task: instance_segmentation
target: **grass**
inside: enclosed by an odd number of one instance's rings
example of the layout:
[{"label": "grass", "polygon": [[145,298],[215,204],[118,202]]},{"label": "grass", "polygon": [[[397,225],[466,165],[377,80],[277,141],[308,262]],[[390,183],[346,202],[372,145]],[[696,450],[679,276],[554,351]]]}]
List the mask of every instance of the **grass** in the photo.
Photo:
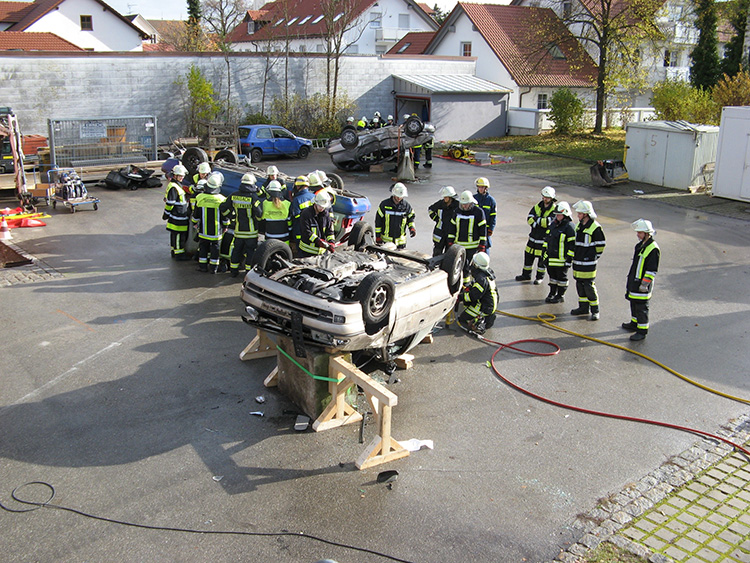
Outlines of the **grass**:
[{"label": "grass", "polygon": [[607,542],[601,544],[586,557],[585,563],[647,563],[648,560],[621,549]]},{"label": "grass", "polygon": [[624,155],[625,139],[625,131],[620,129],[610,129],[599,135],[584,133],[565,135],[555,135],[551,133],[545,133],[534,136],[511,136],[499,138],[492,138],[463,142],[474,150],[482,150],[514,156],[514,153],[540,153],[577,159],[592,163],[598,160],[613,159],[622,159]]}]

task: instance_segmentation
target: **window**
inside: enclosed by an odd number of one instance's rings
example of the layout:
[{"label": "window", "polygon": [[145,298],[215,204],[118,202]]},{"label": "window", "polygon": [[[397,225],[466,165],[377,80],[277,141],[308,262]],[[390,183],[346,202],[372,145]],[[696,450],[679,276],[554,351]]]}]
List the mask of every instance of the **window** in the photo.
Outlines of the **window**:
[{"label": "window", "polygon": [[272,136],[271,129],[269,128],[259,128],[256,133],[256,138],[263,139],[268,139],[273,138]]},{"label": "window", "polygon": [[411,43],[409,42],[407,42],[398,49],[397,54],[401,54],[407,50],[411,45]]},{"label": "window", "polygon": [[344,13],[342,12],[340,13],[339,13],[334,17],[333,22],[337,22],[342,16],[343,18]]},{"label": "window", "polygon": [[370,12],[370,28],[382,28],[382,12]]},{"label": "window", "polygon": [[306,52],[306,46],[303,44],[299,46],[299,52]]},{"label": "window", "polygon": [[294,138],[292,134],[288,131],[284,129],[280,128],[274,128],[273,131],[274,138],[281,139],[290,139]]},{"label": "window", "polygon": [[666,67],[675,67],[679,66],[679,51],[671,51],[667,49],[664,53],[663,66]]},{"label": "window", "polygon": [[293,18],[286,23],[287,27],[291,26],[291,25],[299,18],[295,17]]},{"label": "window", "polygon": [[471,42],[461,42],[460,45],[460,56],[467,57],[472,57]]},{"label": "window", "polygon": [[91,15],[80,15],[80,25],[82,31],[93,31],[93,21]]},{"label": "window", "polygon": [[548,109],[548,95],[546,94],[538,94],[537,99],[537,109]]},{"label": "window", "polygon": [[401,29],[410,29],[410,18],[408,13],[406,14],[399,14],[398,19],[398,28]]},{"label": "window", "polygon": [[298,25],[302,25],[307,22],[307,21],[311,19],[312,16],[308,15],[309,16],[306,16],[301,20],[298,22]]},{"label": "window", "polygon": [[572,2],[569,0],[564,0],[562,5],[563,11],[563,18],[570,18],[572,11]]},{"label": "window", "polygon": [[319,15],[316,19],[312,21],[312,24],[315,24],[322,20],[324,16],[323,15]]},{"label": "window", "polygon": [[358,54],[358,45],[354,44],[346,48],[346,53],[349,54]]},{"label": "window", "polygon": [[564,54],[557,44],[552,43],[547,46],[548,51],[553,59],[560,60],[564,60],[565,56]]},{"label": "window", "polygon": [[255,23],[254,21],[251,21],[247,22],[247,34],[249,35],[253,34],[256,30]]},{"label": "window", "polygon": [[322,53],[325,52],[325,48],[324,44],[321,43],[316,45],[316,50],[318,53]]},{"label": "window", "polygon": [[375,53],[378,56],[384,55],[386,52],[386,48],[381,46],[376,46]]}]

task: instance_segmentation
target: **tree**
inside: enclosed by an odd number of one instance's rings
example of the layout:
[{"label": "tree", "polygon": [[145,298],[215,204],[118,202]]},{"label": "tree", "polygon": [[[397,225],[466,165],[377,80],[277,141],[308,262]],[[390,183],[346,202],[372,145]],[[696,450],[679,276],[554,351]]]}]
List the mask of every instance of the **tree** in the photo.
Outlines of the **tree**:
[{"label": "tree", "polygon": [[717,83],[712,92],[713,98],[719,108],[726,106],[750,106],[750,73],[746,70],[742,70],[733,76],[724,75]]},{"label": "tree", "polygon": [[741,69],[743,61],[743,48],[746,36],[748,19],[750,16],[750,0],[734,0],[734,2],[725,2],[726,12],[726,18],[734,30],[734,34],[726,45],[723,58],[721,62],[721,72],[731,77],[739,73]]},{"label": "tree", "polygon": [[444,11],[440,8],[438,4],[434,4],[433,11],[434,12],[432,16],[435,21],[441,26],[450,13],[450,11]]},{"label": "tree", "polygon": [[201,51],[203,44],[203,31],[201,27],[201,20],[202,16],[200,0],[187,0],[188,17],[186,29],[187,33],[187,51]]},{"label": "tree", "polygon": [[[597,73],[595,85],[596,107],[595,120],[593,132],[598,134],[602,132],[604,111],[606,106],[607,96],[616,86],[632,83],[639,74],[643,43],[654,42],[663,36],[655,21],[657,12],[664,4],[663,0],[600,0],[596,2],[578,3],[573,8],[567,0],[553,0],[554,8],[568,29],[592,56],[597,65]],[[550,30],[540,30],[547,42],[562,40],[562,37],[549,35]]]},{"label": "tree", "polygon": [[569,134],[578,131],[582,127],[583,109],[583,102],[571,91],[567,88],[559,88],[553,94],[550,99],[550,110],[549,117],[553,123],[553,132],[557,134]]},{"label": "tree", "polygon": [[720,70],[719,65],[717,31],[717,17],[715,0],[696,0],[695,9],[695,25],[699,31],[698,43],[692,51],[690,55],[692,62],[690,69],[690,81],[693,86],[709,90],[717,83]]},{"label": "tree", "polygon": [[657,118],[670,121],[683,120],[693,123],[706,124],[717,124],[719,109],[708,90],[694,87],[688,83],[681,80],[672,80],[668,79],[654,86],[651,103],[655,110]]},{"label": "tree", "polygon": [[209,122],[214,120],[220,108],[220,104],[215,100],[216,96],[213,86],[198,67],[192,65],[185,77],[175,81],[175,85],[182,89],[187,129],[187,135],[203,136],[207,133],[201,125],[202,122]]}]

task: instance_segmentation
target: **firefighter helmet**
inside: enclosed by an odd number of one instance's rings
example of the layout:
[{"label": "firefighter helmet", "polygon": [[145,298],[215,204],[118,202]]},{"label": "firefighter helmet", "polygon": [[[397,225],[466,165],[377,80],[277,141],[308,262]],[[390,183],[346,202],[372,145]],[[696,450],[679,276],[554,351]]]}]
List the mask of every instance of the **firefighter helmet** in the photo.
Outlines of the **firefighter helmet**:
[{"label": "firefighter helmet", "polygon": [[440,197],[444,198],[447,197],[455,198],[456,197],[456,193],[455,189],[451,186],[446,186],[442,188],[441,188],[439,192]]},{"label": "firefighter helmet", "polygon": [[572,213],[570,207],[568,203],[563,201],[558,203],[555,210],[555,214],[562,214],[568,217],[572,217]]},{"label": "firefighter helmet", "polygon": [[593,219],[597,217],[597,215],[594,210],[593,206],[591,202],[586,200],[582,200],[574,203],[573,209],[578,213],[586,214]]},{"label": "firefighter helmet", "polygon": [[185,176],[189,173],[188,172],[187,168],[181,164],[178,164],[173,167],[172,172],[173,176]]},{"label": "firefighter helmet", "polygon": [[402,182],[397,182],[392,186],[391,190],[392,194],[396,197],[403,198],[408,197],[408,192],[406,187]]},{"label": "firefighter helmet", "polygon": [[295,187],[301,188],[302,187],[309,187],[310,183],[308,177],[304,175],[303,175],[296,177],[295,183]]},{"label": "firefighter helmet", "polygon": [[651,222],[642,218],[640,218],[633,222],[631,226],[637,232],[645,232],[650,234],[654,234],[655,232]]},{"label": "firefighter helmet", "polygon": [[242,176],[241,181],[242,184],[246,184],[255,185],[256,183],[256,179],[254,175],[249,173],[247,173]]},{"label": "firefighter helmet", "polygon": [[490,185],[489,180],[485,177],[479,177],[481,178],[477,178],[475,183],[477,188],[482,187],[484,187],[488,189],[489,189]]},{"label": "firefighter helmet", "polygon": [[473,256],[471,264],[479,269],[486,270],[489,268],[490,263],[490,259],[489,255],[485,252],[478,252]]},{"label": "firefighter helmet", "polygon": [[308,179],[310,188],[318,188],[322,186],[322,183],[317,173],[313,172],[308,175]]},{"label": "firefighter helmet", "polygon": [[213,194],[218,194],[222,186],[224,179],[222,174],[218,172],[211,172],[206,179],[206,193]]},{"label": "firefighter helmet", "polygon": [[282,188],[281,183],[276,180],[273,180],[267,185],[266,190],[271,197],[281,197]]},{"label": "firefighter helmet", "polygon": [[477,202],[473,195],[471,191],[465,189],[460,195],[459,199],[459,203],[463,205],[466,204],[476,204]]},{"label": "firefighter helmet", "polygon": [[271,166],[268,166],[266,172],[268,176],[275,175],[277,176],[279,173],[279,171],[277,167],[273,165],[269,165]]},{"label": "firefighter helmet", "polygon": [[314,201],[315,204],[325,209],[331,206],[331,198],[326,190],[321,190],[315,194]]},{"label": "firefighter helmet", "polygon": [[550,186],[547,186],[542,189],[541,194],[544,198],[545,197],[552,199],[555,199],[556,195],[556,192],[554,188]]}]

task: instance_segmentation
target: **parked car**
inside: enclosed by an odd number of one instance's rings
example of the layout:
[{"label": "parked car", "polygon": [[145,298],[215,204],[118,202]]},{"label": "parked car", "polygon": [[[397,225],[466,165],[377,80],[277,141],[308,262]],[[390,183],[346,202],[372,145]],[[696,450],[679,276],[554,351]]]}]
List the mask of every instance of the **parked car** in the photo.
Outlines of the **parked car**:
[{"label": "parked car", "polygon": [[306,138],[298,137],[283,127],[275,125],[244,125],[239,127],[239,134],[240,152],[250,158],[251,162],[259,162],[263,157],[284,155],[297,157],[303,159],[307,157],[312,149],[312,141]]},{"label": "parked car", "polygon": [[445,254],[437,257],[429,257],[414,251],[391,249],[373,244],[373,227],[365,222],[358,222],[352,230],[349,240],[350,245],[318,256],[294,259],[287,245],[273,240],[263,242],[255,252],[252,269],[246,275],[240,296],[245,305],[244,321],[257,328],[291,337],[297,346],[313,346],[342,351],[376,350],[385,362],[407,351],[420,342],[454,306],[461,287],[465,250],[458,245],[452,245]]},{"label": "parked car", "polygon": [[433,125],[423,123],[417,116],[410,116],[403,125],[394,125],[376,129],[357,131],[355,127],[348,125],[342,130],[340,138],[332,140],[328,145],[327,150],[334,165],[338,168],[344,170],[366,170],[372,165],[387,161],[395,160],[398,156],[398,151],[420,145],[433,136],[435,129]]}]

